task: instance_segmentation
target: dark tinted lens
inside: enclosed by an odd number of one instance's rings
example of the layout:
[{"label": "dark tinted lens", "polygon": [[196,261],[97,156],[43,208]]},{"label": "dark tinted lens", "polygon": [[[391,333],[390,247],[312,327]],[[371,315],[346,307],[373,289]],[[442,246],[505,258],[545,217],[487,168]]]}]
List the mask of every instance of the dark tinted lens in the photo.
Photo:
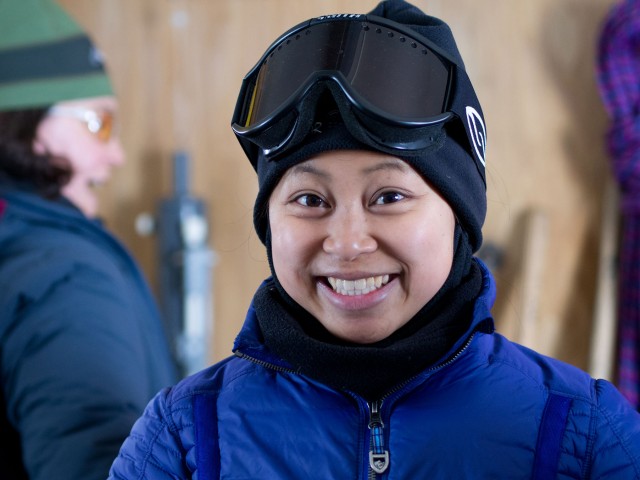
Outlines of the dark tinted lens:
[{"label": "dark tinted lens", "polygon": [[318,71],[327,70],[335,70],[341,57],[340,52],[343,36],[350,26],[344,22],[330,22],[311,27],[291,36],[285,40],[268,56],[260,69],[255,86],[255,95],[246,126],[258,123],[270,115],[279,107],[311,76]]},{"label": "dark tinted lens", "polygon": [[340,73],[335,77],[345,82],[345,88],[384,113],[403,119],[422,119],[442,113],[446,104],[450,73],[449,65],[427,47],[392,29],[361,21],[330,21],[313,25],[284,39],[265,60],[259,70],[254,87],[251,92],[252,97],[243,124],[247,127],[257,124],[271,115],[313,76],[321,72]]},{"label": "dark tinted lens", "polygon": [[449,68],[439,56],[426,47],[410,38],[382,27],[371,26],[360,29],[357,50],[353,52],[353,59],[345,56],[340,69],[347,79],[353,90],[378,109],[403,119],[416,119],[434,116],[444,112],[449,82]]}]

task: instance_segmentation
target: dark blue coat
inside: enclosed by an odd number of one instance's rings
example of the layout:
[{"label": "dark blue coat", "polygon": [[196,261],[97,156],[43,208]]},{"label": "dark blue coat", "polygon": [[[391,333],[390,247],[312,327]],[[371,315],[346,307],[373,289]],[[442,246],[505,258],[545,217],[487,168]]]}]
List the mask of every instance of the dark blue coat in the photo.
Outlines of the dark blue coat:
[{"label": "dark blue coat", "polygon": [[154,301],[138,268],[123,246],[98,223],[90,220],[68,203],[47,201],[29,193],[17,191],[0,186],[0,375],[2,387],[0,394],[0,479],[28,478],[34,480],[104,479],[120,445],[149,400],[158,390],[178,380]]},{"label": "dark blue coat", "polygon": [[[473,326],[441,361],[371,405],[355,394],[334,390],[291,370],[288,365],[268,351],[262,340],[253,308],[236,342],[236,355],[158,394],[137,422],[112,467],[110,479],[195,479],[258,480],[342,479],[365,480],[372,478],[395,480],[452,479],[604,479],[619,480],[640,479],[640,417],[609,382],[593,380],[584,372],[515,344],[486,328],[494,295],[494,283],[488,271],[484,270],[484,288],[475,305]],[[383,473],[374,473],[371,464]]]}]

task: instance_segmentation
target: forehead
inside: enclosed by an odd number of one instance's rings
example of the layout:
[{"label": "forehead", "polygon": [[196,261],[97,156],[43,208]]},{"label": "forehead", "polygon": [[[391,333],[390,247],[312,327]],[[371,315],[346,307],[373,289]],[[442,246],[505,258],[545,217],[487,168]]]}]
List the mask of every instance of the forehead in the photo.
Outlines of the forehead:
[{"label": "forehead", "polygon": [[362,151],[341,150],[337,151],[324,152],[292,167],[285,174],[285,178],[291,178],[313,176],[326,179],[341,178],[347,175],[367,176],[381,172],[393,172],[417,175],[412,167],[402,160],[393,156],[376,152]]},{"label": "forehead", "polygon": [[100,110],[108,110],[113,111],[117,110],[118,104],[117,100],[115,96],[102,96],[98,97],[91,97],[59,102],[56,105],[64,107],[77,108],[84,108]]}]

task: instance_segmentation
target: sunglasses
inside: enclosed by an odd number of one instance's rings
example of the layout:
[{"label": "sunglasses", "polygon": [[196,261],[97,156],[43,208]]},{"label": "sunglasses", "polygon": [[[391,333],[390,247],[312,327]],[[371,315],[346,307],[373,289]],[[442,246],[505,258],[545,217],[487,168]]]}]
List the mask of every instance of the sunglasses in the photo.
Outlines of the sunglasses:
[{"label": "sunglasses", "polygon": [[115,117],[114,111],[106,110],[95,110],[90,108],[62,106],[57,105],[48,110],[47,116],[52,116],[73,118],[79,120],[85,124],[90,133],[94,135],[101,141],[105,143],[111,139],[114,133]]},{"label": "sunglasses", "polygon": [[[271,161],[303,142],[312,120],[305,113],[317,106],[317,91],[327,88],[338,101],[345,124],[355,126],[351,131],[359,140],[384,150],[408,152],[428,148],[444,124],[451,121],[461,121],[472,144],[484,147],[484,128],[481,132],[474,126],[482,120],[480,105],[464,68],[440,48],[411,29],[390,20],[368,15],[342,15],[316,18],[298,25],[276,40],[244,79],[233,116],[232,127],[242,147],[255,167],[259,154]],[[477,161],[484,165],[484,152],[476,149]]]}]

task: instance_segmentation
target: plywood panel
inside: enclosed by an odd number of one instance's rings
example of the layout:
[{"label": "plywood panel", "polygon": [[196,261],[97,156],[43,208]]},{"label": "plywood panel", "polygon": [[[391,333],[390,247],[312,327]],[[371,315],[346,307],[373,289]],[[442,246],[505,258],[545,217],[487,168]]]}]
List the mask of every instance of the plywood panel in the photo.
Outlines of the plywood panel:
[{"label": "plywood panel", "polygon": [[[496,271],[500,290],[496,310],[500,329],[515,335],[524,307],[521,263],[523,222],[530,211],[543,212],[548,220],[546,246],[542,256],[535,331],[529,345],[582,367],[586,366],[596,277],[599,220],[604,176],[609,174],[602,143],[606,121],[594,83],[594,46],[601,21],[612,0],[416,0],[414,4],[447,21],[454,31],[467,66],[483,104],[489,132],[488,181],[489,212],[484,232],[486,242],[506,251],[506,267]],[[299,21],[322,14],[369,11],[377,2],[370,0],[301,1],[295,0],[59,0],[93,35],[105,52],[121,102],[123,141],[129,161],[102,195],[104,218],[135,254],[152,280],[155,274],[154,240],[137,236],[132,229],[137,213],[153,210],[155,203],[170,191],[170,160],[173,150],[186,149],[193,155],[193,192],[210,202],[211,244],[220,258],[215,271],[215,339],[212,360],[227,356],[256,286],[268,273],[264,250],[252,231],[251,210],[256,188],[255,176],[228,127],[241,79],[272,40]]]}]

